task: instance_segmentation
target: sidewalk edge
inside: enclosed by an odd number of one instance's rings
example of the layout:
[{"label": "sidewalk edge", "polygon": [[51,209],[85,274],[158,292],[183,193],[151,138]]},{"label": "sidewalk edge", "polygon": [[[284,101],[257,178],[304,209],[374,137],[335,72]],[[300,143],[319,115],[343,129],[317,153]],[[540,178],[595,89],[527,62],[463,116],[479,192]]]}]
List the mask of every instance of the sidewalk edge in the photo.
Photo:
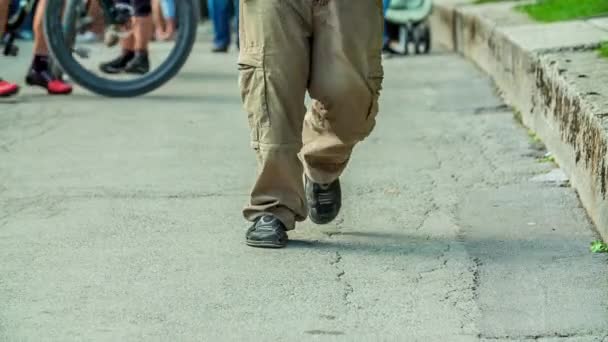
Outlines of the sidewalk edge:
[{"label": "sidewalk edge", "polygon": [[548,54],[542,51],[536,51],[520,46],[508,36],[504,28],[462,6],[436,3],[430,19],[435,41],[451,50],[456,51],[476,64],[493,79],[506,102],[521,114],[524,125],[535,131],[555,157],[560,166],[570,178],[571,184],[577,191],[583,205],[603,238],[608,241],[608,162],[607,158],[608,146],[608,113],[598,113],[592,102],[562,77],[562,66]]}]

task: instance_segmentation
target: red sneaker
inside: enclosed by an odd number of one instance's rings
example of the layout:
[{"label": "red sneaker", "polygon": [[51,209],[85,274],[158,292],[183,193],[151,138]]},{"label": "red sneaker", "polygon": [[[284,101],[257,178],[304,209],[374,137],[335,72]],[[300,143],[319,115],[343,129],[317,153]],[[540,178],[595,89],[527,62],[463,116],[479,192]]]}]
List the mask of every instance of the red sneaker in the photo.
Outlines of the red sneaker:
[{"label": "red sneaker", "polygon": [[11,96],[17,94],[19,90],[19,86],[15,84],[4,81],[0,79],[0,97],[6,97]]},{"label": "red sneaker", "polygon": [[26,78],[26,83],[31,86],[38,86],[42,87],[46,89],[50,95],[66,95],[72,93],[72,86],[62,80],[55,77],[48,71],[36,71],[31,68]]}]

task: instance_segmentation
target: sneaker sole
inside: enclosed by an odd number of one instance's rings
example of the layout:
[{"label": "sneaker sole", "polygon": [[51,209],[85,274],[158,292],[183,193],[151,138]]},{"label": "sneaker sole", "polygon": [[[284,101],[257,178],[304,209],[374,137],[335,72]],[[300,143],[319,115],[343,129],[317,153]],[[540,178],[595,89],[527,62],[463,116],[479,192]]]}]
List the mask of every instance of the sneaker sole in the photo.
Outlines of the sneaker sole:
[{"label": "sneaker sole", "polygon": [[[310,220],[314,223],[318,225],[325,225],[329,224],[335,220],[336,220],[340,213],[342,207],[342,203],[340,198],[340,203],[338,203],[338,208],[334,215],[330,217],[331,216],[318,216],[314,214],[313,215],[313,211],[309,209],[309,213],[308,216]],[[314,207],[313,203],[311,203],[307,201],[307,203],[309,207],[310,208]]]},{"label": "sneaker sole", "polygon": [[15,89],[14,91],[2,94],[0,94],[0,97],[5,98],[14,96],[19,93],[20,88]]},{"label": "sneaker sole", "polygon": [[317,216],[311,215],[309,213],[309,219],[314,223],[318,225],[324,225],[329,224],[335,220],[339,215],[339,211],[334,217],[329,219],[316,217]]},{"label": "sneaker sole", "polygon": [[64,96],[71,95],[72,93],[72,91],[62,92],[52,92],[47,90],[47,94],[53,96]]},{"label": "sneaker sole", "polygon": [[114,75],[122,73],[125,70],[123,69],[100,69],[101,72],[105,74]]},{"label": "sneaker sole", "polygon": [[261,248],[278,249],[286,247],[286,244],[280,244],[269,242],[254,241],[250,240],[246,240],[246,244],[251,247]]},{"label": "sneaker sole", "polygon": [[44,85],[29,78],[26,78],[26,84],[31,87],[38,87],[42,88],[47,91],[47,94],[55,96],[55,95],[59,96],[64,95],[68,95],[72,94],[73,90],[73,89],[68,90],[70,91],[60,92],[53,92],[50,90]]},{"label": "sneaker sole", "polygon": [[124,73],[132,75],[144,75],[149,73],[149,70],[145,71],[139,71],[125,70]]},{"label": "sneaker sole", "polygon": [[[338,208],[332,217],[326,216],[321,217],[316,215],[309,208],[308,217],[312,223],[319,225],[325,225],[329,224],[335,220],[339,216],[342,206],[342,194],[338,201]],[[314,202],[309,201],[307,189],[307,185],[310,180],[303,174],[303,181],[305,185],[306,199],[308,207],[311,208],[315,207]]]}]

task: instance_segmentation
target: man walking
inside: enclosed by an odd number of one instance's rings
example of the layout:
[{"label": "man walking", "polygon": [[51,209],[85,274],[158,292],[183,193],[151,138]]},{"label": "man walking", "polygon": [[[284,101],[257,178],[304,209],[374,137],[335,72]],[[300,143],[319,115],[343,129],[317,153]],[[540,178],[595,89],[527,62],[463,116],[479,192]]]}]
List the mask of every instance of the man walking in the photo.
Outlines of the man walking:
[{"label": "man walking", "polygon": [[[208,7],[210,18],[212,22],[214,30],[213,48],[211,52],[220,53],[228,52],[231,41],[232,32],[231,27],[232,18],[237,17],[237,32],[238,30],[238,11],[239,7],[238,0],[208,0]],[[237,38],[236,44],[238,49],[239,43]]]},{"label": "man walking", "polygon": [[[381,53],[383,41],[383,0],[241,0],[241,18],[240,84],[244,107],[248,113],[252,145],[256,152],[258,163],[258,176],[251,193],[250,202],[244,210],[244,217],[253,223],[246,233],[246,241],[249,246],[277,248],[287,246],[287,231],[294,229],[297,221],[303,221],[307,215],[317,224],[327,224],[337,217],[341,206],[341,191],[339,177],[346,167],[355,145],[367,137],[374,127],[383,76]],[[314,101],[307,113],[304,103],[307,90]]]}]

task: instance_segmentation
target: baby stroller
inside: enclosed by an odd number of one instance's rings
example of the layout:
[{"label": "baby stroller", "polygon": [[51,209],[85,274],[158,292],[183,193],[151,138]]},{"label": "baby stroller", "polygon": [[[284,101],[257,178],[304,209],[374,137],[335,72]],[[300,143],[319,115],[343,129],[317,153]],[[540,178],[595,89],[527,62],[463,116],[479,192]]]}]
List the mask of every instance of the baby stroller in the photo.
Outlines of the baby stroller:
[{"label": "baby stroller", "polygon": [[387,33],[390,40],[399,44],[390,44],[388,47],[392,52],[405,55],[409,54],[412,46],[415,54],[426,54],[430,52],[431,46],[431,34],[429,25],[427,19],[432,11],[432,0],[392,0],[388,8],[385,17],[387,24]]}]

